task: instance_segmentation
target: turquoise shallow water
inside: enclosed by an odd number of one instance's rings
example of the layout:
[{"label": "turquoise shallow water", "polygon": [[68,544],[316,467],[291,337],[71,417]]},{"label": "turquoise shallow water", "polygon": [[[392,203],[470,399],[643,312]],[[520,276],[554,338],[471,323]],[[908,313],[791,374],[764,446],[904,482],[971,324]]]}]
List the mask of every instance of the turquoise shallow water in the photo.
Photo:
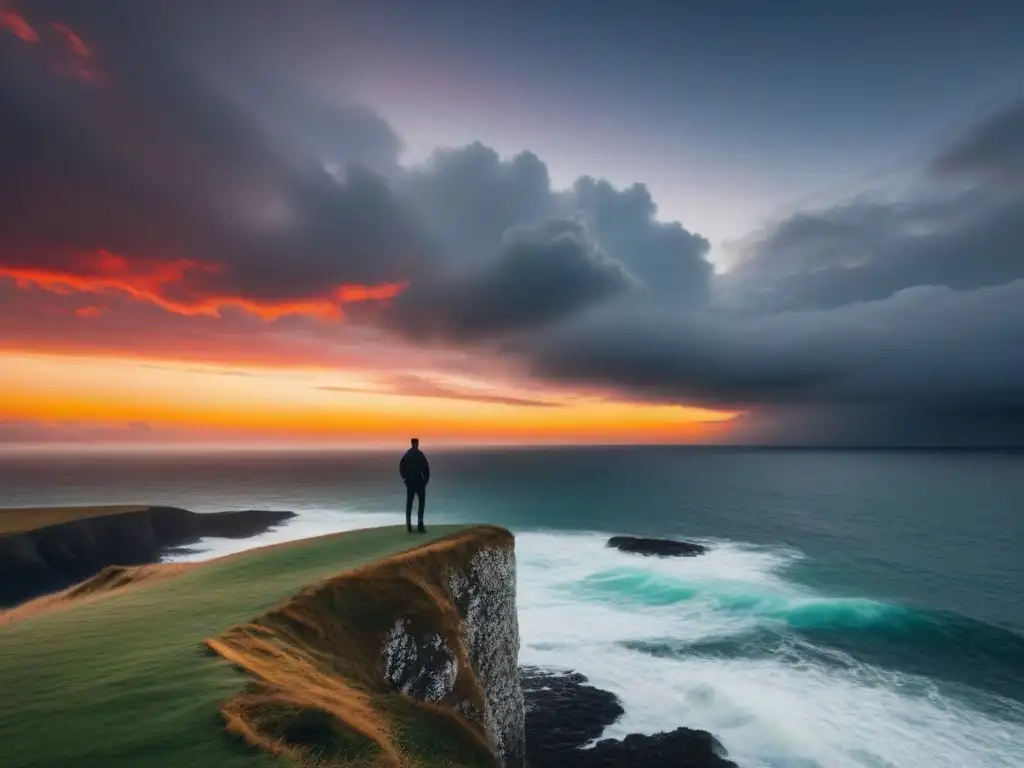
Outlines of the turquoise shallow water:
[{"label": "turquoise shallow water", "polygon": [[[428,520],[487,520],[517,531],[523,662],[578,670],[622,698],[627,713],[610,735],[691,725],[715,731],[741,765],[783,768],[1024,766],[1024,509],[1024,454],[656,449],[571,449],[430,454],[434,472],[428,498]],[[401,519],[396,453],[389,454],[0,458],[0,506],[143,501],[207,510],[254,507],[294,508],[301,515],[292,525],[250,542],[206,542],[197,559],[245,546]],[[704,541],[713,548],[704,558],[653,561],[609,550],[603,545],[612,532],[682,537]]]}]

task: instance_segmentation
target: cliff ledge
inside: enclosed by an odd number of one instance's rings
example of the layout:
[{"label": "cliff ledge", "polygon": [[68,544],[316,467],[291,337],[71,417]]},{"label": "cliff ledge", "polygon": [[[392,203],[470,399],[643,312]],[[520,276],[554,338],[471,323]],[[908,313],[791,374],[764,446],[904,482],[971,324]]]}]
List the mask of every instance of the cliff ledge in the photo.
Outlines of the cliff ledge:
[{"label": "cliff ledge", "polygon": [[[294,517],[292,512],[258,510],[201,514],[171,507],[134,507],[107,514],[93,514],[88,509],[78,518],[36,528],[19,527],[7,533],[0,532],[0,608],[7,607],[47,593],[63,589],[95,575],[108,566],[131,566],[157,563],[169,550],[195,543],[204,537],[245,538],[259,534]],[[2,510],[5,517],[17,512],[21,522],[30,514],[30,510]],[[69,508],[63,511],[66,516],[72,515],[76,510]]]}]

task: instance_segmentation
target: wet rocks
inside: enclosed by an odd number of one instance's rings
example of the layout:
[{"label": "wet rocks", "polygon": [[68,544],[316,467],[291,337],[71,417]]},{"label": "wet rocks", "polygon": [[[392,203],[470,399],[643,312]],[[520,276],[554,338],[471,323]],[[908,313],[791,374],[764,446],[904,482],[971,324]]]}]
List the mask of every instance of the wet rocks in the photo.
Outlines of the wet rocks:
[{"label": "wet rocks", "polygon": [[576,673],[557,673],[524,666],[519,672],[526,705],[526,738],[528,762],[531,768],[557,764],[556,756],[572,753],[599,738],[607,727],[616,721],[625,713],[615,694],[590,686],[586,677]]},{"label": "wet rocks", "polygon": [[632,537],[627,536],[616,536],[609,539],[607,546],[617,549],[623,552],[648,556],[671,557],[691,557],[705,554],[709,551],[709,547],[689,542],[666,539]]},{"label": "wet rocks", "polygon": [[648,736],[633,734],[620,741],[606,740],[597,743],[585,763],[580,763],[590,768],[676,768],[737,768],[736,764],[724,758],[725,750],[713,735],[708,732],[686,728],[679,728],[671,732]]},{"label": "wet rocks", "polygon": [[592,687],[584,676],[569,672],[560,673],[525,667],[520,670],[521,682],[526,702],[526,755],[530,768],[737,768],[735,764],[725,758],[725,749],[710,733],[686,728],[652,736],[633,734],[621,740],[602,740],[592,747],[586,748],[624,713],[614,694]]}]

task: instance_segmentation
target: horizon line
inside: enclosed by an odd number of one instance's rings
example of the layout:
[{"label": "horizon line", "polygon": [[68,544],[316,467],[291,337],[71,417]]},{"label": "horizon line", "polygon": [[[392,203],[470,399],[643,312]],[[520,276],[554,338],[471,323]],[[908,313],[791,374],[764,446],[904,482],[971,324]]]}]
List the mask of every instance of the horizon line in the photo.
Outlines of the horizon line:
[{"label": "horizon line", "polygon": [[[739,451],[769,451],[962,452],[1024,452],[1024,444],[880,444],[800,443],[782,444],[760,443],[713,443],[561,442],[507,443],[498,441],[485,443],[440,441],[436,443],[425,443],[423,447],[440,452],[455,452],[481,450],[544,450],[661,449]],[[398,450],[406,446],[409,440],[369,443],[321,443],[317,444],[283,443],[244,444],[228,443],[94,443],[0,443],[0,455],[49,454],[115,454],[128,452],[152,455],[184,453],[374,453]]]}]

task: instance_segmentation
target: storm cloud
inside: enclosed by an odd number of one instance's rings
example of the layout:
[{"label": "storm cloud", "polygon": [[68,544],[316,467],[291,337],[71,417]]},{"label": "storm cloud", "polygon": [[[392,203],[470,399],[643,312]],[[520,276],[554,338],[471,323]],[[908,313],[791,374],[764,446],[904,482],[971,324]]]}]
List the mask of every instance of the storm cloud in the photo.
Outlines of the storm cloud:
[{"label": "storm cloud", "polygon": [[[707,239],[678,221],[663,221],[649,188],[584,176],[565,188],[554,187],[546,162],[529,150],[505,157],[480,142],[439,150],[422,165],[402,164],[400,133],[370,108],[302,82],[270,44],[248,79],[238,77],[238,37],[211,48],[212,32],[193,36],[180,3],[19,3],[20,26],[0,28],[0,293],[3,336],[49,350],[67,339],[116,351],[174,337],[198,349],[210,339],[301,351],[301,360],[345,361],[344,346],[358,327],[404,351],[458,350],[527,372],[539,382],[620,398],[700,405],[741,412],[733,438],[760,442],[953,443],[1024,444],[1024,101],[982,117],[920,167],[910,191],[888,196],[859,196],[831,207],[801,211],[745,237],[731,271],[715,276]],[[130,330],[117,325],[123,317],[141,318]]]},{"label": "storm cloud", "polygon": [[920,170],[913,194],[887,199],[859,197],[828,209],[800,212],[747,238],[741,245],[739,262],[719,286],[726,298],[736,306],[762,310],[826,309],[854,302],[883,299],[911,286],[932,285],[964,290],[999,285],[1024,277],[1024,177],[1020,177],[1024,134],[1024,100],[984,118],[941,150],[927,167]]},{"label": "storm cloud", "polygon": [[[1013,168],[1024,132],[1017,103],[968,130],[923,170],[918,196],[898,200],[858,198],[827,210],[801,212],[747,238],[743,261],[716,281],[717,302],[696,310],[675,311],[639,305],[613,313],[594,312],[539,341],[528,353],[536,374],[631,393],[637,397],[670,402],[691,402],[744,411],[736,433],[755,441],[927,444],[1021,444],[1024,440],[1024,193],[1007,171]],[[978,171],[970,185],[950,188],[945,174],[960,163]]]}]

